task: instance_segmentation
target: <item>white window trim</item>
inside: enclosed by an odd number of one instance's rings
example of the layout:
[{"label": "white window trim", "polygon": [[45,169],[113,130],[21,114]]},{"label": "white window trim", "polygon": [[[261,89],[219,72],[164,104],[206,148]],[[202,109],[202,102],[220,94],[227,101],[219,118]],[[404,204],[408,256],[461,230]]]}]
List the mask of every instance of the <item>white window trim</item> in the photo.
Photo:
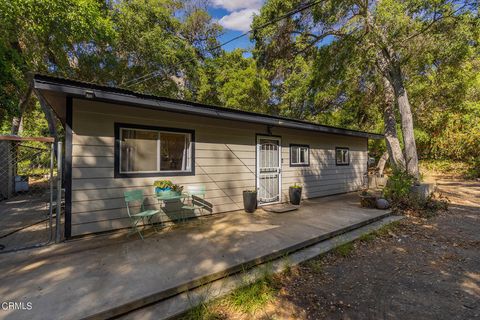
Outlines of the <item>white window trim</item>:
[{"label": "white window trim", "polygon": [[[291,144],[289,150],[290,148],[290,156],[289,154],[290,160],[290,166],[309,166],[310,164],[309,157],[310,159],[310,147],[309,145]],[[305,160],[304,162],[300,162],[301,156],[300,157],[301,150],[305,150]],[[292,153],[293,148],[297,148],[297,160],[296,158],[294,163],[293,155],[293,151]]]}]

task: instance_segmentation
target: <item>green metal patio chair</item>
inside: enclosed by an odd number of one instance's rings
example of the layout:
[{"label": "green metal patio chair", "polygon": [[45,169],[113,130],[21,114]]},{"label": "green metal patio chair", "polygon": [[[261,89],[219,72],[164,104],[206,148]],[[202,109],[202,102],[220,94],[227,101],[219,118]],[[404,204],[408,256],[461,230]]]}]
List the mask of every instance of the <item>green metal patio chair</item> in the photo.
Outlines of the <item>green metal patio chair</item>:
[{"label": "green metal patio chair", "polygon": [[[127,212],[132,224],[130,232],[128,236],[137,232],[143,241],[144,238],[138,226],[139,222],[143,222],[144,228],[146,224],[149,224],[155,229],[153,230],[158,231],[154,224],[153,225],[152,220],[160,211],[158,210],[145,210],[144,202],[145,198],[142,190],[133,190],[124,192],[124,196],[126,205]],[[130,206],[134,204],[140,204],[140,212],[136,213],[132,213]]]},{"label": "green metal patio chair", "polygon": [[203,214],[204,205],[203,202],[196,199],[194,198],[196,197],[203,200],[205,199],[206,192],[206,188],[205,185],[189,185],[191,186],[186,186],[185,192],[188,196],[190,198],[189,203],[182,206],[183,211],[184,210],[190,210],[194,212],[195,212],[196,209],[200,209],[202,214]]}]

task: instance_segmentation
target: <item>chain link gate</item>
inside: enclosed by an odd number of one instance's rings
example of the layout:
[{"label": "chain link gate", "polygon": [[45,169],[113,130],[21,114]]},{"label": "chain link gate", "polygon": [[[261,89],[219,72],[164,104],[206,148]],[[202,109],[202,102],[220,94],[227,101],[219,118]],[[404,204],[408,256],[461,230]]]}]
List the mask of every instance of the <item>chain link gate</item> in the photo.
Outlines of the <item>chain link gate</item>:
[{"label": "chain link gate", "polygon": [[61,195],[58,191],[59,182],[56,167],[57,166],[53,141],[49,138],[23,138],[7,136],[0,136],[0,253],[42,246],[51,242],[54,238],[55,217],[57,209],[57,194],[60,194],[60,205],[61,203]]}]

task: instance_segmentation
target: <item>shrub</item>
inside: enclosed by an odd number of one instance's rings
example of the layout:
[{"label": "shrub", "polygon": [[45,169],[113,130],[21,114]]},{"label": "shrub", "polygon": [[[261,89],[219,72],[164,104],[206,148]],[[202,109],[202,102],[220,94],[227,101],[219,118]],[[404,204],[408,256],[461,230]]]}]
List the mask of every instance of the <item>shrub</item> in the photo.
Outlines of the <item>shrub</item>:
[{"label": "shrub", "polygon": [[467,179],[476,179],[480,178],[480,159],[475,159],[477,160],[473,160],[470,164],[470,166],[464,176]]},{"label": "shrub", "polygon": [[447,210],[448,206],[448,201],[444,198],[438,197],[432,194],[430,197],[424,198],[417,194],[410,191],[415,182],[415,178],[404,171],[395,170],[392,175],[391,175],[383,192],[384,197],[389,200],[394,211],[411,215],[428,218],[436,214],[438,211]]},{"label": "shrub", "polygon": [[383,191],[383,196],[387,199],[393,203],[396,203],[404,200],[409,197],[410,192],[413,185],[415,181],[415,177],[409,174],[405,171],[399,170],[394,170],[392,174],[389,178],[386,186]]}]

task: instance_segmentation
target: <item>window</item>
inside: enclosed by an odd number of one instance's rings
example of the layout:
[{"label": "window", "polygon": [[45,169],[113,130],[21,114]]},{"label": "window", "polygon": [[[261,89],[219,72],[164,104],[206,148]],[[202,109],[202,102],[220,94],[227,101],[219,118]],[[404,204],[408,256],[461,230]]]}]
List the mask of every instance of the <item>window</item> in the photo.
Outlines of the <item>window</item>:
[{"label": "window", "polygon": [[290,165],[291,167],[296,166],[309,166],[309,146],[305,145],[291,144],[290,147]]},{"label": "window", "polygon": [[161,128],[131,125],[126,125],[116,124],[115,132],[116,136],[115,161],[115,177],[122,177],[161,176],[169,176],[193,174],[193,140],[194,132],[189,130],[183,130],[167,128]]},{"label": "window", "polygon": [[337,166],[344,165],[348,165],[350,164],[349,149],[347,148],[341,148],[337,147],[336,150],[336,164]]}]

